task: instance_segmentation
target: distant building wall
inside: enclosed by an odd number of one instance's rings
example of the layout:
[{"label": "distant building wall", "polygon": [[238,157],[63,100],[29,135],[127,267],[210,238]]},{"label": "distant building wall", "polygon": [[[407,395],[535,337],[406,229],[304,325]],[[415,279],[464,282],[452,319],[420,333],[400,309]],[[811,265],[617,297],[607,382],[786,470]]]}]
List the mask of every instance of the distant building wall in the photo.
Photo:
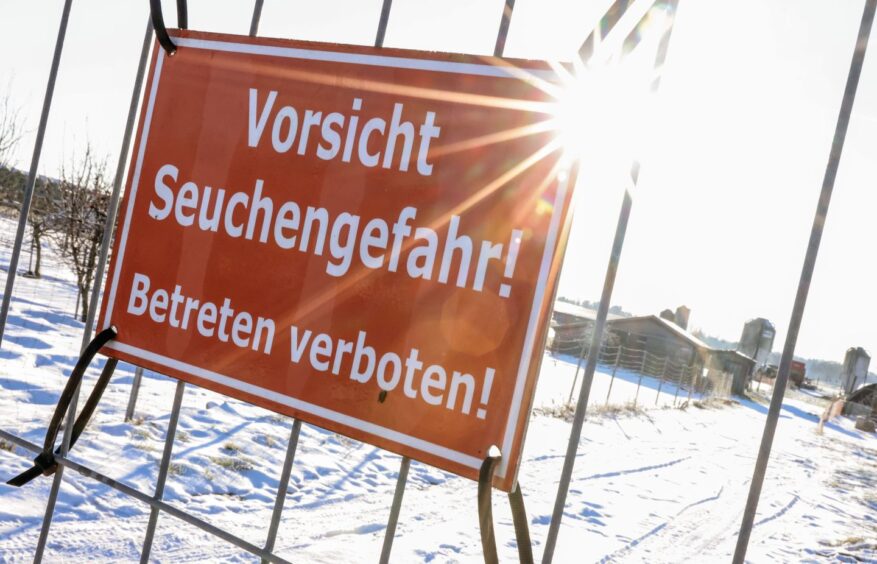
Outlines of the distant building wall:
[{"label": "distant building wall", "polygon": [[609,330],[626,348],[644,350],[655,356],[664,357],[675,363],[687,365],[694,361],[699,360],[701,356],[697,347],[678,333],[669,329],[655,317],[647,317],[620,319],[609,323]]},{"label": "distant building wall", "polygon": [[722,350],[713,350],[710,355],[709,367],[713,369],[725,372],[732,376],[731,392],[736,395],[740,395],[744,393],[749,377],[755,365],[754,360],[745,356],[738,351]]}]

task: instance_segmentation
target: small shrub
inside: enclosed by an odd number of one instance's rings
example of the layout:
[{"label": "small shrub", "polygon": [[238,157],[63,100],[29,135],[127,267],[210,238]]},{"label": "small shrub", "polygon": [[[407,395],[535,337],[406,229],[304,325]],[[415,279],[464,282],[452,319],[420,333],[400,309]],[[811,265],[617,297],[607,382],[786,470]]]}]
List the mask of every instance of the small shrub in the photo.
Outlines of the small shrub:
[{"label": "small shrub", "polygon": [[277,443],[277,440],[272,436],[268,434],[257,435],[253,440],[257,443],[263,445],[270,448],[274,447]]},{"label": "small shrub", "polygon": [[240,452],[240,448],[233,442],[228,442],[223,445],[222,450],[229,454],[236,454]]},{"label": "small shrub", "polygon": [[228,470],[242,473],[253,469],[254,467],[251,462],[251,461],[242,456],[234,457],[211,457],[210,460],[214,463],[223,468]]},{"label": "small shrub", "polygon": [[730,406],[738,405],[738,402],[730,399],[720,398],[709,398],[704,400],[696,400],[692,402],[693,406],[699,409],[719,409]]},{"label": "small shrub", "polygon": [[175,476],[179,476],[187,474],[188,470],[186,466],[181,463],[173,463],[173,462],[169,464],[168,470],[169,474]]},{"label": "small shrub", "polygon": [[[636,416],[645,414],[645,410],[632,402],[622,404],[616,404],[589,406],[585,415],[594,418],[599,418],[604,417],[613,418],[621,416]],[[558,418],[568,422],[573,420],[575,412],[575,403],[564,403],[562,404],[555,404],[535,408],[533,413]]]},{"label": "small shrub", "polygon": [[588,413],[594,416],[601,417],[637,416],[645,413],[644,409],[638,405],[632,402],[628,402],[624,404],[611,404],[593,407],[588,410]]},{"label": "small shrub", "polygon": [[149,430],[145,428],[138,428],[133,429],[131,435],[133,439],[140,440],[147,440],[153,438]]}]

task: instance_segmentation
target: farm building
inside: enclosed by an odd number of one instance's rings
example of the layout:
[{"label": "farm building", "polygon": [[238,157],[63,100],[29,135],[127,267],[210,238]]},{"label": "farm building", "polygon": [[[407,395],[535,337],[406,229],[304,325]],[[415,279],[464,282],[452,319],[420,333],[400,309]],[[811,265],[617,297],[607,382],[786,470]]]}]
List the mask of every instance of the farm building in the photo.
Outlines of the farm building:
[{"label": "farm building", "polygon": [[[595,310],[566,302],[556,301],[554,307],[551,324],[552,336],[548,345],[550,350],[563,353],[578,354],[581,349],[583,343],[590,343],[597,314]],[[607,321],[612,321],[620,317],[613,314],[608,314]]]},{"label": "farm building", "polygon": [[664,357],[677,364],[689,365],[693,363],[703,366],[708,360],[712,348],[672,321],[655,315],[615,319],[608,322],[607,329],[624,346],[631,349],[644,350],[655,356]]},{"label": "farm building", "polygon": [[738,351],[732,350],[720,350],[714,349],[710,351],[710,362],[709,364],[711,368],[731,374],[733,378],[731,390],[734,394],[742,394],[746,387],[749,378],[752,373],[755,366],[755,360]]},{"label": "farm building", "polygon": [[848,396],[844,408],[844,414],[855,416],[877,417],[877,384],[869,384],[859,388]]},{"label": "farm building", "polygon": [[[683,306],[672,315],[664,312],[660,315],[625,317],[610,315],[607,321],[605,343],[622,346],[636,354],[643,350],[654,358],[665,359],[679,367],[688,367],[699,372],[704,370],[729,374],[732,378],[731,390],[738,395],[744,391],[755,363],[753,359],[738,351],[717,349],[710,346],[679,325],[677,321],[687,324],[690,311]],[[553,338],[550,348],[555,351],[576,354],[581,351],[584,338],[589,343],[592,335],[597,311],[567,303],[557,302],[552,320]]]}]

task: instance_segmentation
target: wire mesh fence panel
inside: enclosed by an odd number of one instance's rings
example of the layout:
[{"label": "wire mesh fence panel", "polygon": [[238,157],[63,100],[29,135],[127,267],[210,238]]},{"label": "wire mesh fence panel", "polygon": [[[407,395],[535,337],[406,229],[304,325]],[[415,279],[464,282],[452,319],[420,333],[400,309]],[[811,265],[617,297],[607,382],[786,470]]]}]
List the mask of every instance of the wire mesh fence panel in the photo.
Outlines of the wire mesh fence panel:
[{"label": "wire mesh fence panel", "polygon": [[[621,405],[631,403],[661,407],[687,406],[689,402],[703,400],[711,397],[728,398],[732,397],[733,375],[727,371],[703,368],[711,362],[709,357],[698,356],[688,361],[642,348],[607,342],[599,350],[597,361],[598,368],[593,382],[594,392],[606,404]],[[590,352],[580,339],[554,340],[550,346],[551,365],[559,367],[544,376],[539,388],[558,389],[564,387],[558,383],[563,380],[570,386],[567,398],[573,397],[580,384],[580,378],[575,378],[575,369],[579,362],[579,355],[586,359]],[[651,402],[642,403],[641,398],[647,390],[651,390]],[[560,394],[556,392],[555,401],[560,402]],[[557,327],[564,330],[568,325],[564,324]],[[628,338],[636,340],[635,334]]]},{"label": "wire mesh fence panel", "polygon": [[[32,500],[48,498],[52,478],[35,481],[32,496],[12,494],[7,498],[17,519],[0,524],[0,551],[11,560],[25,559],[21,547],[47,542],[47,559],[91,559],[97,541],[106,542],[108,559],[135,559],[152,515],[156,542],[146,553],[161,560],[243,560],[253,556],[269,558],[268,549],[296,561],[327,559],[327,543],[345,543],[336,559],[388,557],[394,535],[383,537],[393,491],[397,492],[399,559],[452,560],[479,557],[477,513],[447,509],[472,505],[477,484],[372,446],[189,384],[175,411],[170,406],[179,382],[145,369],[136,404],[128,401],[136,367],[121,363],[87,432],[65,461],[82,472],[63,477],[51,534],[39,530],[44,508]],[[773,391],[772,381],[748,381],[748,376],[723,365],[716,352],[681,329],[692,350],[681,351],[649,335],[608,331],[601,346],[592,345],[594,320],[555,324],[549,352],[544,353],[535,400],[534,439],[527,442],[521,479],[531,497],[536,544],[540,545],[550,524],[554,477],[564,457],[562,439],[567,433],[587,365],[590,393],[589,428],[568,461],[581,456],[588,464],[574,476],[574,496],[559,508],[567,517],[564,533],[604,561],[636,559],[635,551],[669,530],[686,538],[720,520],[688,518],[719,498],[743,499],[742,479],[724,481],[728,473],[719,460],[722,448],[738,447],[738,436],[697,434],[716,420],[736,432],[733,418],[724,414],[705,416],[689,407],[715,407],[741,387],[767,395]],[[42,235],[32,221],[26,228],[0,354],[0,430],[21,440],[0,439],[3,472],[20,471],[34,455],[24,443],[41,443],[49,420],[88,330],[82,319],[89,294],[57,235]],[[501,38],[480,34],[487,56],[494,46],[502,54],[514,1],[508,0],[461,11],[444,8],[439,20],[447,23],[476,12],[494,24],[504,3]],[[378,24],[376,44],[406,38],[398,26],[387,35],[391,1],[350,4],[351,18]],[[0,213],[0,269],[8,271],[20,215],[11,199]],[[248,17],[224,18],[221,24],[256,35],[263,2],[258,0],[233,8]],[[600,17],[597,49],[631,3],[618,1]],[[502,535],[513,535],[509,508],[496,508]],[[103,359],[88,370],[82,386],[86,392],[94,387]],[[372,43],[374,24],[352,31],[357,43]],[[678,547],[661,539],[651,554],[668,554]],[[276,15],[297,8],[269,2],[266,10]],[[758,404],[740,396],[742,408],[764,416]],[[513,543],[504,543],[501,561],[517,557]],[[674,500],[658,499],[673,488],[687,489]],[[624,49],[642,31],[638,23],[624,40]],[[631,517],[642,505],[650,510],[640,521]],[[812,414],[788,412],[809,424]],[[283,498],[275,496],[289,485],[286,513]],[[268,24],[274,31],[285,18],[273,17]],[[623,499],[624,511],[606,510]],[[428,20],[431,34],[445,34]],[[697,417],[698,425],[686,425],[687,417]],[[130,404],[133,409],[124,421],[121,415]],[[405,505],[401,505],[401,492],[406,480]],[[158,481],[162,496],[153,496]],[[528,35],[512,25],[513,34]],[[657,4],[666,10],[674,1]]]}]

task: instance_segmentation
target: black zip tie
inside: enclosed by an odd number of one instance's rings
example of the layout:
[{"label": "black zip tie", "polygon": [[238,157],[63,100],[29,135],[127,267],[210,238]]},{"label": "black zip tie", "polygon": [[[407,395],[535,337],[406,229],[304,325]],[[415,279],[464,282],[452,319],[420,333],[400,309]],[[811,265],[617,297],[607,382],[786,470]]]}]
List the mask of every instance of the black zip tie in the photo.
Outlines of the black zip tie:
[{"label": "black zip tie", "polygon": [[[46,476],[54,474],[57,468],[55,456],[61,449],[54,446],[64,418],[86,370],[97,353],[105,344],[116,337],[117,331],[114,326],[102,331],[89,343],[77,362],[60,397],[46,434],[43,450],[34,460],[34,466],[8,481],[8,485],[20,487],[30,482],[41,474]],[[87,425],[118,363],[117,359],[109,358],[106,363],[96,384],[74,424],[69,447],[72,448]]]},{"label": "black zip tie", "polygon": [[[161,0],[150,0],[150,9],[152,22],[154,31],[159,42],[169,56],[173,56],[176,52],[177,48],[168,34],[164,21],[161,4]],[[177,15],[178,27],[181,29],[188,29],[188,19],[187,0],[177,0]]]},{"label": "black zip tie", "polygon": [[[501,460],[501,454],[494,454],[490,453],[485,459],[479,471],[478,490],[478,509],[481,538],[484,560],[486,564],[498,564],[498,555],[492,513],[492,482],[495,471]],[[520,563],[530,564],[534,562],[527,517],[520,485],[516,484],[514,490],[507,495],[511,507]]]}]

